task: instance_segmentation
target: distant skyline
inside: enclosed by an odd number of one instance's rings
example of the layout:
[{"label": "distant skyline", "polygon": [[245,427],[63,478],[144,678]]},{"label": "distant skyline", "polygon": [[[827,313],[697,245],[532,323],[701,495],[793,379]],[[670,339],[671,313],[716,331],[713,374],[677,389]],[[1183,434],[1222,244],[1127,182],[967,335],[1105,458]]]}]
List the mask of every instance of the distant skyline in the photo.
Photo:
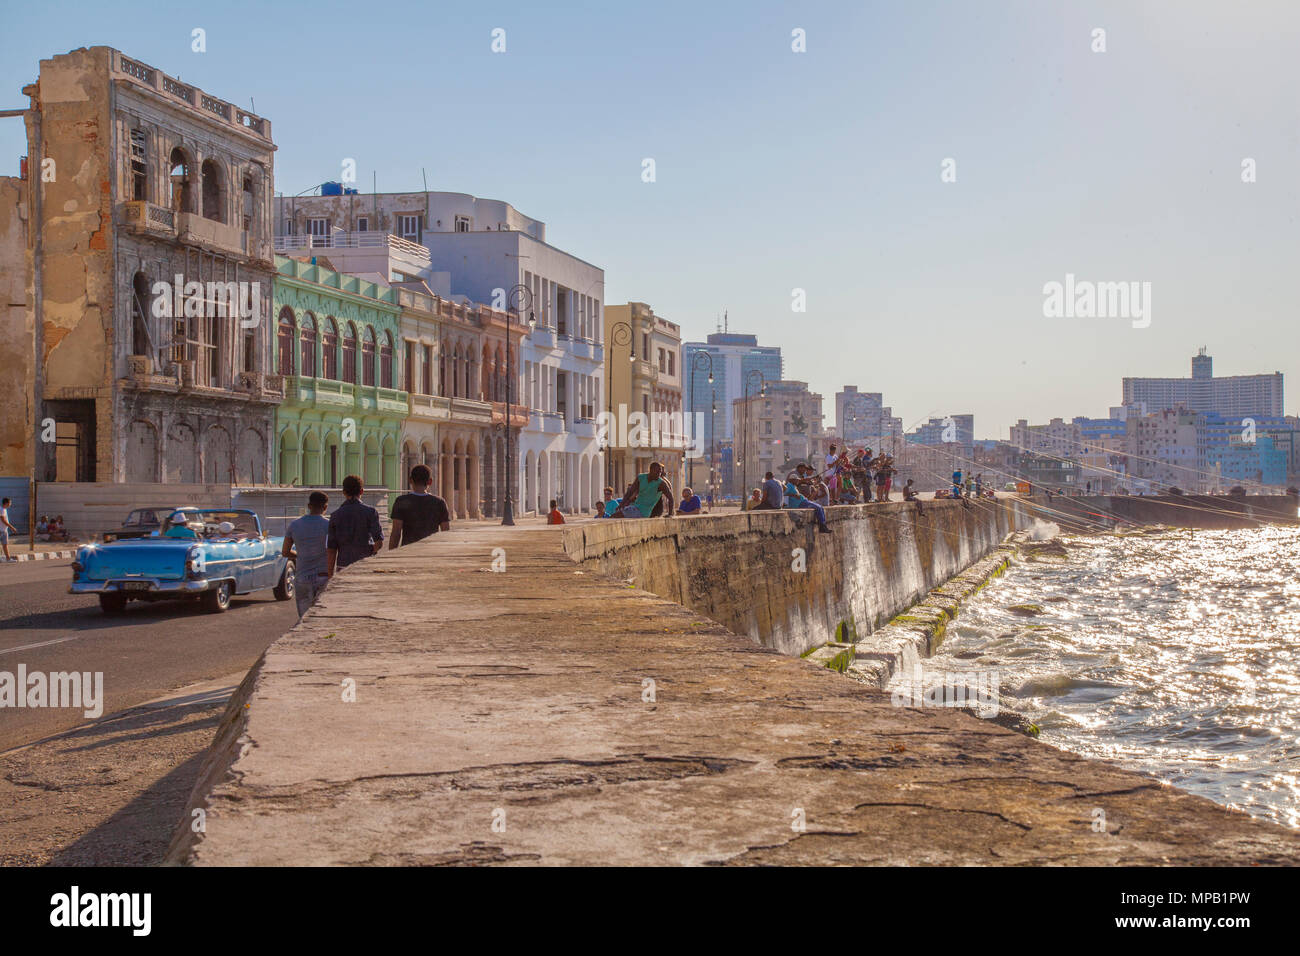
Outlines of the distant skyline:
[{"label": "distant skyline", "polygon": [[[286,196],[339,177],[345,160],[354,159],[361,190],[404,191],[428,188],[503,200],[547,223],[547,241],[606,270],[605,302],[643,301],[682,327],[683,341],[703,341],[727,309],[731,328],[783,349],[787,377],[808,382],[829,404],[844,384],[882,393],[909,430],[933,416],[972,412],[979,438],[1005,437],[1018,418],[1098,417],[1120,402],[1123,376],[1182,377],[1200,346],[1215,357],[1215,376],[1275,372],[1300,382],[1300,335],[1293,278],[1300,255],[1300,67],[1300,5],[1287,2],[1035,2],[749,3],[625,5],[256,4],[235,0],[210,11],[144,3],[135,13],[56,2],[11,7],[0,43],[0,109],[22,107],[40,59],[83,46],[110,45],[273,121],[277,189]],[[1069,276],[1089,281],[1150,283],[1148,326],[1126,318],[1045,318],[1045,286]],[[0,174],[14,174],[26,147],[21,119],[0,119]],[[194,29],[205,30],[206,53],[192,52]],[[505,53],[491,52],[496,28],[505,30]],[[655,160],[655,182],[641,181],[645,158]],[[795,29],[805,31],[806,53],[791,50]],[[790,309],[796,288],[806,295],[807,312]],[[1096,29],[1105,29],[1105,52],[1094,52]],[[1293,387],[1285,411],[1300,410]],[[1256,181],[1241,181],[1248,160]]]}]

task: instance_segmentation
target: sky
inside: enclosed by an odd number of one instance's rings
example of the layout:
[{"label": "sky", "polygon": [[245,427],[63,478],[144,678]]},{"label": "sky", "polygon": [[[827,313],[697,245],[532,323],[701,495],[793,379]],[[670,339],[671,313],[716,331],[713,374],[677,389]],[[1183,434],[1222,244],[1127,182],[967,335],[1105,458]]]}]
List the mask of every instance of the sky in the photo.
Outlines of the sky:
[{"label": "sky", "polygon": [[[22,107],[41,58],[84,46],[108,45],[273,121],[276,191],[290,196],[340,176],[345,160],[355,160],[360,185],[385,191],[444,190],[503,200],[547,224],[548,242],[605,269],[605,302],[644,301],[700,341],[727,311],[730,329],[783,348],[786,375],[823,394],[827,425],[834,420],[834,393],[848,384],[880,392],[909,429],[931,417],[973,412],[977,438],[1004,438],[1015,421],[1102,415],[1120,400],[1123,375],[1187,376],[1196,349],[1207,346],[1219,375],[1282,371],[1289,380],[1286,413],[1300,412],[1300,325],[1297,314],[1300,240],[1300,5],[1291,0],[1115,2],[1026,0],[648,3],[227,2],[205,11],[169,3],[0,3],[6,28],[0,38],[0,109]],[[1151,292],[1144,315],[1049,317],[1044,286],[1074,281],[1135,283]],[[13,175],[26,148],[21,119],[0,119],[0,174]],[[494,30],[504,30],[505,52],[493,52]],[[644,159],[654,160],[654,182],[643,181]],[[194,29],[203,29],[205,51],[195,52]]]}]

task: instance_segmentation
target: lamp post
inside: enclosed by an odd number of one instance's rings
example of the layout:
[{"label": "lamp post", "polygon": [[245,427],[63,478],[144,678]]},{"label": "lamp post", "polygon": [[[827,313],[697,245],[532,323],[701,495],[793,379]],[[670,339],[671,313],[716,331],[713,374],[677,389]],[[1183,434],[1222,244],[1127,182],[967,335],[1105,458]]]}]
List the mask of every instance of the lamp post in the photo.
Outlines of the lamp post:
[{"label": "lamp post", "polygon": [[742,451],[742,476],[741,503],[743,511],[744,502],[749,493],[749,489],[747,481],[747,471],[750,448],[750,438],[748,428],[752,418],[752,411],[750,403],[750,390],[756,375],[759,385],[758,396],[765,396],[765,377],[760,369],[752,369],[746,374],[745,387],[745,416],[744,447]]},{"label": "lamp post", "polygon": [[711,389],[710,425],[709,427],[710,447],[709,482],[711,492],[720,499],[720,468],[716,460],[716,442],[714,428],[714,416],[716,412],[716,389]]},{"label": "lamp post", "polygon": [[513,481],[512,465],[511,416],[511,393],[513,381],[510,360],[511,350],[510,333],[512,318],[516,318],[526,310],[528,317],[527,321],[530,335],[535,327],[536,321],[532,308],[533,293],[526,285],[518,284],[511,288],[507,301],[506,346],[506,407],[505,426],[506,448],[505,489],[501,525],[514,526],[512,485]]},{"label": "lamp post", "polygon": [[[695,409],[694,374],[700,366],[700,360],[705,359],[708,370],[708,382],[711,386],[714,382],[712,369],[711,354],[702,350],[695,353],[691,363],[690,386],[690,399],[692,413]],[[693,472],[694,460],[692,460],[690,468],[690,481],[692,488],[694,487]],[[710,421],[710,446],[712,441],[712,411]],[[712,459],[710,454],[710,484],[712,479]]]},{"label": "lamp post", "polygon": [[[635,360],[635,350],[633,342],[633,330],[629,323],[620,321],[612,324],[610,328],[610,339],[613,346],[629,345],[629,386],[631,382],[631,365]],[[614,364],[612,352],[606,356],[609,374],[608,391],[608,407],[610,424],[614,430],[614,435],[619,433],[612,413],[613,391],[613,376]],[[607,484],[618,492],[613,475],[614,471],[612,450],[613,446],[607,432],[606,446],[607,468]]]}]

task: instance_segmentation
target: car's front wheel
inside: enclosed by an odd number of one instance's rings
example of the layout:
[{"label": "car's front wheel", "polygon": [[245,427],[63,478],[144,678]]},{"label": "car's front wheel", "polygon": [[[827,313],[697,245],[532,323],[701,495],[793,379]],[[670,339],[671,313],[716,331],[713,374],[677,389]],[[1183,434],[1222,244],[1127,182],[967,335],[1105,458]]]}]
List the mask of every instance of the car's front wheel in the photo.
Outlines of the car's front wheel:
[{"label": "car's front wheel", "polygon": [[115,592],[109,592],[99,594],[99,601],[102,611],[106,614],[119,614],[124,612],[127,604],[127,597],[123,594]]},{"label": "car's front wheel", "polygon": [[201,597],[201,603],[204,610],[210,613],[219,613],[225,611],[230,605],[232,590],[231,581],[222,581],[213,588],[203,593]]},{"label": "car's front wheel", "polygon": [[296,564],[292,561],[288,561],[280,581],[273,590],[273,594],[276,600],[285,601],[294,597],[295,589],[294,577]]}]

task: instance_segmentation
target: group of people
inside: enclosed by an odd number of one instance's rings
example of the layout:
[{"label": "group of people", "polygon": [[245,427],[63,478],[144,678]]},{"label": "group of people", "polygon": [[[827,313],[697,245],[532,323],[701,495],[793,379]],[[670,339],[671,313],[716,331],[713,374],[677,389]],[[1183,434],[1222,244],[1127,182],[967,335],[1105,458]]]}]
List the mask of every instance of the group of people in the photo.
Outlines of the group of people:
[{"label": "group of people", "polygon": [[952,475],[951,489],[940,489],[936,490],[934,497],[941,500],[960,500],[966,505],[970,498],[992,498],[997,497],[993,489],[985,486],[982,473],[972,475],[968,473],[964,475],[961,469],[955,469]]},{"label": "group of people", "polygon": [[65,542],[69,540],[69,535],[64,524],[63,515],[58,515],[53,518],[43,514],[36,523],[36,541]]},{"label": "group of people", "polygon": [[[359,476],[351,475],[343,479],[344,502],[326,517],[329,500],[327,493],[315,490],[308,497],[308,512],[291,523],[285,532],[282,554],[295,562],[295,598],[300,619],[315,602],[335,573],[380,551],[386,541],[377,510],[361,501],[365,489]],[[409,492],[398,497],[390,510],[391,529],[387,540],[389,550],[412,544],[440,531],[450,531],[450,515],[445,500],[429,492],[433,474],[425,464],[413,466],[409,475]]]},{"label": "group of people", "polygon": [[[832,443],[825,458],[825,467],[818,480],[825,485],[827,492],[826,498],[829,504],[852,504],[876,501],[889,501],[894,476],[897,472],[893,457],[887,454],[874,455],[871,448],[860,448],[851,455],[847,448],[839,448]],[[805,466],[810,474],[812,467]]]},{"label": "group of people", "polygon": [[[614,498],[614,487],[604,487],[602,502],[595,502],[596,518],[644,518],[665,516],[672,517],[675,509],[673,489],[664,476],[665,471],[661,462],[652,460],[646,473],[638,474],[625,490],[622,498]],[[683,504],[687,507],[681,513],[698,513],[702,503],[689,487],[683,490]]]}]

